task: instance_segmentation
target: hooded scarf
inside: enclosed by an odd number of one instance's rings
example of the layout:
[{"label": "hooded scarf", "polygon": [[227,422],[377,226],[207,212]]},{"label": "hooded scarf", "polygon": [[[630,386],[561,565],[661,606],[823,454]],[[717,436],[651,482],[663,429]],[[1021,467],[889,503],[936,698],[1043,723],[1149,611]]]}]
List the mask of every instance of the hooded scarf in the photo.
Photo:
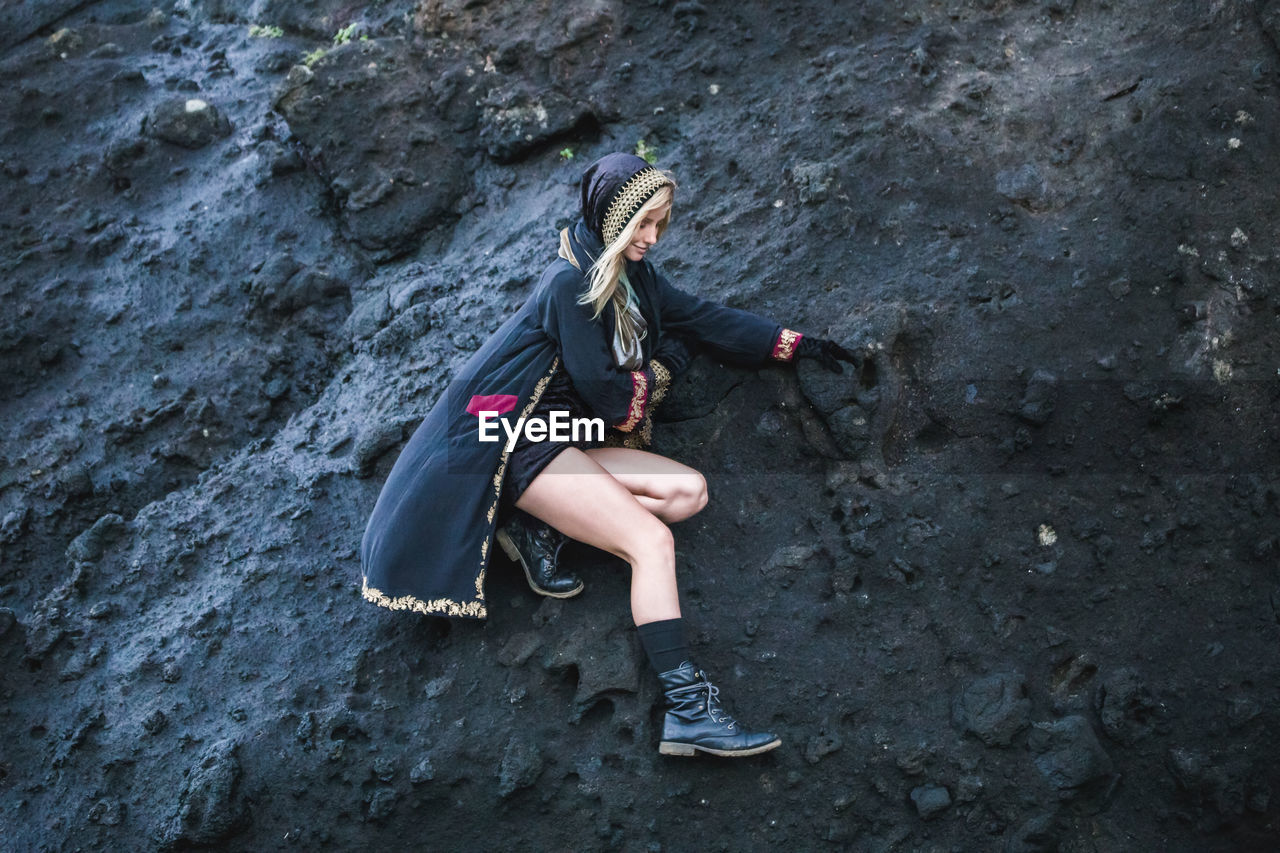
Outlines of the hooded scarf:
[{"label": "hooded scarf", "polygon": [[663,173],[638,156],[625,153],[611,153],[593,162],[584,173],[581,182],[581,212],[588,229],[600,239],[605,247],[612,244],[622,232],[631,218],[661,187],[673,183]]}]

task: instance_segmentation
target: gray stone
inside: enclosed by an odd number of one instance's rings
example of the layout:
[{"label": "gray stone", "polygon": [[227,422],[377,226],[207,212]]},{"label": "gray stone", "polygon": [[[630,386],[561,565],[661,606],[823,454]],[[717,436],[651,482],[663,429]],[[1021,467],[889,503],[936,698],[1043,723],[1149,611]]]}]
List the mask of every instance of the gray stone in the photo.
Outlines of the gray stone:
[{"label": "gray stone", "polygon": [[849,373],[836,374],[823,368],[811,360],[798,360],[796,367],[796,374],[802,394],[822,415],[829,416],[846,407],[853,405],[857,402],[857,383],[850,381]]},{"label": "gray stone", "polygon": [[67,558],[76,562],[91,562],[100,559],[108,545],[117,540],[126,527],[124,520],[120,515],[112,513],[102,516],[88,529],[75,538],[68,547],[66,553]]},{"label": "gray stone", "polygon": [[[1055,667],[1050,679],[1050,695],[1055,713],[1062,714],[1072,714],[1086,712],[1091,705],[1093,690],[1093,681],[1098,669],[1093,656],[1087,652],[1072,656]],[[1048,570],[1038,565],[1036,569],[1050,575],[1053,569]]]},{"label": "gray stone", "polygon": [[871,419],[869,414],[862,406],[855,404],[840,409],[826,418],[826,422],[838,447],[845,457],[853,459],[863,457],[872,444],[873,437]]},{"label": "gray stone", "polygon": [[1107,291],[1114,300],[1119,301],[1123,299],[1132,292],[1132,285],[1129,278],[1122,276],[1111,280],[1107,285]]},{"label": "gray stone", "polygon": [[924,785],[911,790],[910,797],[915,806],[920,817],[925,820],[929,820],[937,816],[950,807],[952,800],[948,790],[945,786],[931,785]]},{"label": "gray stone", "polygon": [[1037,209],[1047,206],[1048,196],[1046,183],[1039,169],[1035,164],[1027,163],[1015,169],[1002,171],[997,174],[996,185],[997,192],[1011,202],[1030,209]]},{"label": "gray stone", "polygon": [[196,845],[212,845],[225,841],[248,826],[251,818],[239,788],[242,769],[235,755],[236,743],[225,739],[208,747],[191,770],[179,796],[177,811],[163,831],[165,848],[176,849]]},{"label": "gray stone", "polygon": [[200,98],[174,98],[161,103],[143,120],[143,133],[156,138],[189,149],[203,148],[219,138],[229,136],[232,131],[231,124],[215,106]]},{"label": "gray stone", "polygon": [[89,822],[104,826],[117,826],[124,820],[126,812],[125,805],[118,800],[102,799],[95,803],[89,810],[87,817]]},{"label": "gray stone", "polygon": [[806,744],[805,753],[806,761],[810,764],[816,764],[823,758],[840,750],[843,745],[842,738],[835,732],[823,731],[810,738]]},{"label": "gray stone", "polygon": [[498,774],[500,796],[507,797],[519,789],[533,785],[542,771],[544,763],[540,750],[531,738],[521,735],[513,735],[509,740],[503,752]]},{"label": "gray stone", "polygon": [[791,168],[791,179],[796,188],[799,202],[803,204],[815,203],[825,201],[836,182],[837,170],[832,163],[801,161]]},{"label": "gray stone", "polygon": [[265,308],[278,315],[285,315],[335,297],[348,295],[348,287],[343,281],[324,270],[302,266],[287,253],[279,253],[267,261],[251,283],[251,292],[254,306]]},{"label": "gray stone", "polygon": [[[434,304],[418,303],[398,315],[384,328],[377,332],[370,343],[370,351],[379,358],[401,352],[413,343],[419,340],[431,327],[438,310]],[[429,351],[426,357],[432,357]]]},{"label": "gray stone", "polygon": [[1021,419],[1031,424],[1039,426],[1048,422],[1054,412],[1057,394],[1057,378],[1046,370],[1035,370],[1025,389],[1018,413]]},{"label": "gray stone", "polygon": [[1081,716],[1070,716],[1054,722],[1035,723],[1027,744],[1036,756],[1035,765],[1054,787],[1060,790],[1077,789],[1112,773],[1113,769],[1112,761],[1100,743],[1087,719]]},{"label": "gray stone", "polygon": [[30,509],[26,506],[8,512],[0,524],[0,542],[8,543],[16,540],[25,531],[30,514]]},{"label": "gray stone", "polygon": [[423,757],[414,767],[410,773],[410,780],[413,785],[420,785],[435,779],[435,771],[430,755]]},{"label": "gray stone", "polygon": [[[1237,819],[1248,809],[1256,810],[1256,806],[1269,801],[1270,791],[1255,772],[1256,758],[1214,752],[1212,756],[1191,748],[1177,747],[1169,751],[1170,768],[1179,788],[1186,792],[1196,803],[1212,807],[1225,821]],[[1251,785],[1250,776],[1256,779]]]},{"label": "gray stone", "polygon": [[973,734],[989,746],[1008,746],[1019,732],[1029,724],[1030,701],[1027,697],[1024,677],[1017,673],[1001,673],[977,680],[966,686],[956,698],[953,705],[953,720],[963,730]]},{"label": "gray stone", "polygon": [[556,91],[534,92],[525,83],[504,85],[492,91],[486,99],[480,123],[479,141],[497,162],[508,163],[518,160],[538,146],[554,138],[568,134],[581,125],[589,122],[594,123],[595,118],[589,105],[575,101]]},{"label": "gray stone", "polygon": [[168,725],[168,720],[165,714],[161,710],[157,709],[144,718],[141,725],[146,733],[150,735],[156,735],[163,731]]},{"label": "gray stone", "polygon": [[982,795],[985,789],[985,781],[981,776],[973,775],[960,776],[957,782],[955,797],[956,801],[962,803],[972,802]]},{"label": "gray stone", "polygon": [[138,161],[146,154],[148,145],[147,140],[130,136],[126,138],[119,139],[109,144],[103,156],[103,164],[108,171],[115,175],[122,176],[127,169]]},{"label": "gray stone", "polygon": [[800,568],[817,554],[817,549],[810,545],[798,544],[800,545],[786,545],[778,547],[766,562],[762,572],[769,576],[774,576],[781,572]]},{"label": "gray stone", "polygon": [[332,299],[349,296],[349,290],[346,282],[324,269],[310,267],[294,275],[287,284],[286,289],[278,295],[276,311],[291,312]]},{"label": "gray stone", "polygon": [[353,460],[357,477],[367,477],[371,475],[378,460],[388,451],[404,440],[404,425],[399,421],[386,421],[378,419],[364,427],[357,437],[353,451]]},{"label": "gray stone", "polygon": [[368,810],[368,819],[376,822],[384,820],[393,813],[399,795],[393,788],[381,787],[376,790],[370,799]]},{"label": "gray stone", "polygon": [[379,291],[367,297],[355,306],[343,327],[343,333],[351,340],[364,340],[371,337],[386,325],[391,316],[387,295],[385,291]]},{"label": "gray stone", "polygon": [[1105,734],[1112,740],[1123,745],[1130,746],[1151,735],[1160,706],[1137,673],[1131,669],[1121,669],[1106,677],[1098,687],[1095,696],[1094,706]]},{"label": "gray stone", "polygon": [[109,226],[91,240],[87,248],[87,255],[96,260],[101,260],[113,254],[124,242],[128,236],[126,231],[121,226],[113,224]]}]

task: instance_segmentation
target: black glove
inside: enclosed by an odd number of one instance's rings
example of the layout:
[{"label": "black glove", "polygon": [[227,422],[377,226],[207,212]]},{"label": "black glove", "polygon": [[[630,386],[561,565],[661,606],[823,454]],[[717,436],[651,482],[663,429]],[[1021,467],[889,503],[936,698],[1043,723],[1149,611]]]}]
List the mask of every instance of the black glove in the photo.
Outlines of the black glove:
[{"label": "black glove", "polygon": [[666,335],[659,344],[652,358],[658,361],[674,376],[681,374],[688,366],[692,359],[692,354],[689,348],[681,337],[674,335]]},{"label": "black glove", "polygon": [[843,373],[843,369],[838,361],[844,361],[857,366],[861,366],[862,360],[860,356],[850,351],[833,341],[804,336],[797,345],[795,353],[796,358],[809,358],[817,360],[822,367],[832,372]]}]

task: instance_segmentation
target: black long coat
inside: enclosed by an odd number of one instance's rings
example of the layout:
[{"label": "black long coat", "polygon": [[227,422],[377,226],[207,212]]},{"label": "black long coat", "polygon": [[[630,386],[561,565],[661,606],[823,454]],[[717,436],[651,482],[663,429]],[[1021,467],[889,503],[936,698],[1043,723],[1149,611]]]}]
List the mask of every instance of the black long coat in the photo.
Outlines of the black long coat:
[{"label": "black long coat", "polygon": [[[627,262],[626,272],[649,331],[643,340],[644,368],[632,371],[616,367],[611,346],[615,318],[610,307],[594,320],[591,307],[577,304],[586,287],[582,271],[562,258],[548,266],[530,298],[466,363],[406,444],[383,487],[362,539],[363,597],[389,609],[457,617],[486,618],[484,578],[492,547],[507,456],[505,434],[499,442],[479,442],[478,411],[500,411],[511,422],[530,414],[555,371],[567,371],[579,395],[606,424],[626,432],[643,420],[665,371],[654,372],[651,359],[664,335],[676,334],[701,342],[722,359],[747,366],[761,365],[771,359],[790,361],[798,335],[750,312],[724,307],[676,289],[647,262]],[[574,255],[588,263],[600,252],[600,243],[580,220],[571,233]]]}]

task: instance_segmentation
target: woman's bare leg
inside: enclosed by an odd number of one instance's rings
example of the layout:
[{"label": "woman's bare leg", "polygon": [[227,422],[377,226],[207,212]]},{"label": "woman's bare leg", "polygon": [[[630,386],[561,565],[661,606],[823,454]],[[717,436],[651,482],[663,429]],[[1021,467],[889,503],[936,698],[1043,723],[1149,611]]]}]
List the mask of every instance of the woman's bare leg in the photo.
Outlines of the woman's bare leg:
[{"label": "woman's bare leg", "polygon": [[603,466],[578,448],[568,448],[557,455],[529,485],[516,503],[516,507],[546,522],[569,537],[610,552],[628,562],[631,567],[631,610],[635,624],[681,618],[675,572],[674,540],[668,527]]},{"label": "woman's bare leg", "polygon": [[627,448],[595,448],[585,451],[586,455],[599,464],[634,495],[640,504],[663,521],[669,524],[687,519],[705,507],[707,502],[707,487],[705,479],[697,470],[663,456],[645,451]]}]

